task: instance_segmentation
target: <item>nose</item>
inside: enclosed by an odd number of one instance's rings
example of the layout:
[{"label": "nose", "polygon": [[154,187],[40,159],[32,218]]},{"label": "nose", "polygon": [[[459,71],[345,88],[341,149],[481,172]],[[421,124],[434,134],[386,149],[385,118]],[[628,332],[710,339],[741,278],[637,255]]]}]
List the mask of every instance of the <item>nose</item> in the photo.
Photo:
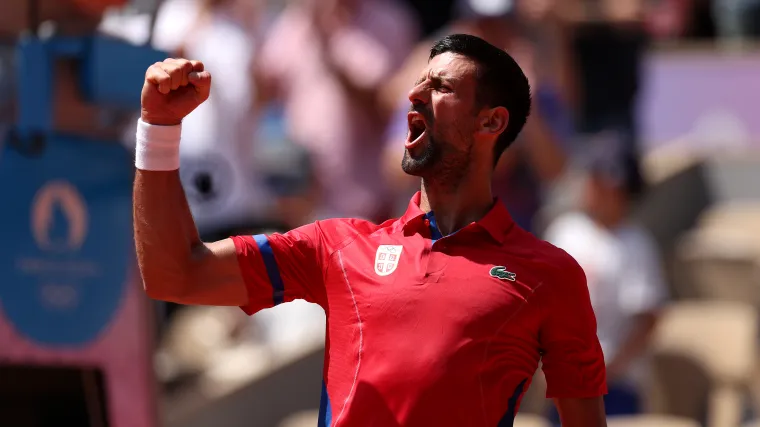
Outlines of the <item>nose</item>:
[{"label": "nose", "polygon": [[425,81],[414,86],[408,93],[408,97],[412,105],[423,105],[428,103],[429,99],[429,92],[426,88]]}]

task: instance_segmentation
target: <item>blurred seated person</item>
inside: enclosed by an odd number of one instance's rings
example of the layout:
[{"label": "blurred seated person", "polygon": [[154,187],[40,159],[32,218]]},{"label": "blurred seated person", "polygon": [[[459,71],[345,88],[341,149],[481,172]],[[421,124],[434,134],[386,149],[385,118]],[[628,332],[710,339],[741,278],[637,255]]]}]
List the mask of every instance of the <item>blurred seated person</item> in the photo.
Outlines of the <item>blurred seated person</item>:
[{"label": "blurred seated person", "polygon": [[[36,26],[44,22],[53,35],[78,36],[96,33],[102,15],[111,7],[123,5],[128,0],[35,0],[36,17],[30,16],[30,0],[3,0],[0,16],[0,142],[6,139],[4,134],[15,120],[15,91],[17,86],[15,82],[15,46],[20,35],[29,30],[29,24],[36,20]],[[65,60],[56,61],[53,86],[53,127],[57,132],[76,135],[94,139],[117,141],[121,140],[122,132],[127,123],[131,123],[132,114],[86,103],[79,91],[79,76],[74,62]]]},{"label": "blurred seated person", "polygon": [[[550,9],[557,13],[566,29],[570,52],[574,59],[577,91],[573,108],[576,118],[576,129],[580,134],[591,135],[603,132],[614,132],[622,136],[622,155],[627,156],[638,174],[640,152],[638,129],[635,115],[639,91],[643,77],[642,61],[650,38],[648,21],[653,14],[664,16],[665,9],[661,5],[643,0],[540,0],[551,4]],[[681,9],[681,5],[673,5],[672,9]],[[670,13],[674,20],[677,14]]]},{"label": "blurred seated person", "polygon": [[386,181],[378,178],[380,174],[381,133],[388,119],[378,106],[379,94],[386,89],[387,82],[405,58],[417,37],[418,28],[406,4],[396,0],[296,0],[289,3],[273,24],[256,61],[256,78],[260,103],[280,102],[284,105],[288,138],[308,152],[313,162],[315,183],[320,195],[320,208],[309,220],[331,217],[356,217],[379,221],[388,218]]},{"label": "blurred seated person", "polygon": [[[476,35],[506,50],[517,60],[529,79],[533,95],[533,109],[522,134],[511,148],[504,153],[497,166],[493,184],[494,192],[504,201],[515,221],[526,230],[533,231],[533,220],[542,203],[543,188],[552,184],[564,174],[567,155],[567,142],[572,138],[572,123],[556,80],[556,75],[546,72],[539,73],[536,61],[539,53],[530,41],[523,37],[515,18],[513,2],[508,0],[496,0],[491,8],[483,8],[479,2],[471,0],[459,0],[456,5],[457,20],[441,31],[446,34],[463,33]],[[408,199],[418,186],[417,180],[403,173],[400,166],[404,151],[403,144],[408,130],[407,115],[410,105],[405,89],[418,78],[418,72],[428,60],[430,41],[423,41],[418,46],[392,81],[383,101],[385,108],[395,110],[387,131],[384,156],[385,162],[384,169],[399,204],[396,209],[403,209],[406,203],[401,200]]]},{"label": "blurred seated person", "polygon": [[608,140],[593,153],[585,166],[585,186],[580,211],[563,214],[551,223],[546,232],[545,239],[566,251],[577,260],[585,271],[592,304],[597,318],[598,336],[606,359],[609,394],[604,398],[607,415],[637,414],[642,410],[641,385],[648,371],[646,355],[660,309],[666,301],[666,289],[657,249],[652,237],[643,227],[633,222],[630,217],[631,207],[643,190],[643,184],[629,163],[630,159],[619,154]]}]

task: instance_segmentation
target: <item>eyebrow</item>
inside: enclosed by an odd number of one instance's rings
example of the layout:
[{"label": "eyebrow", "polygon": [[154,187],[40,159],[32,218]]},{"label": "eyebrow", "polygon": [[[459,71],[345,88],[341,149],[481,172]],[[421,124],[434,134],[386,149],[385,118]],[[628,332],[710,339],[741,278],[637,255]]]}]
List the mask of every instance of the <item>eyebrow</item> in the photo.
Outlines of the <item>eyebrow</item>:
[{"label": "eyebrow", "polygon": [[426,75],[419,78],[415,81],[414,86],[416,86],[420,84],[424,81],[429,77],[431,81],[444,82],[449,82],[454,80],[443,75],[437,74],[433,74],[435,75]]}]

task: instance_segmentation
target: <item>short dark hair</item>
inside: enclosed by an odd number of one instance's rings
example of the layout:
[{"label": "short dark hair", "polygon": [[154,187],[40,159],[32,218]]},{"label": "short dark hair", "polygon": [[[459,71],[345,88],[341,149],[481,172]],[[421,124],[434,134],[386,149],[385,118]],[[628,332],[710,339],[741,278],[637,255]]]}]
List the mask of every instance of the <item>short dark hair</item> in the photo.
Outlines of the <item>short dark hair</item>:
[{"label": "short dark hair", "polygon": [[497,140],[494,151],[494,164],[498,163],[500,156],[515,140],[525,124],[530,113],[531,105],[531,89],[527,78],[518,64],[507,52],[495,46],[476,36],[465,34],[452,34],[444,37],[436,42],[431,49],[429,60],[443,53],[450,52],[464,56],[474,61],[477,67],[477,78],[476,103],[478,107],[485,105],[489,107],[503,106],[509,111],[509,121],[507,127]]}]

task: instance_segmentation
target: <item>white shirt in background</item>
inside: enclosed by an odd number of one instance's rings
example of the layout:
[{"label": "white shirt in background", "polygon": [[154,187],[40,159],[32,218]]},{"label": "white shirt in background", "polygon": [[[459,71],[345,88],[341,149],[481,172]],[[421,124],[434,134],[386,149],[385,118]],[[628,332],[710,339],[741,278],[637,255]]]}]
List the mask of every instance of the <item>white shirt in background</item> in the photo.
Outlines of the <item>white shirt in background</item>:
[{"label": "white shirt in background", "polygon": [[[660,265],[658,252],[654,242],[646,230],[642,227],[629,223],[612,230],[601,227],[588,216],[582,213],[567,213],[557,218],[547,229],[545,239],[572,255],[585,271],[592,304],[596,315],[598,335],[607,363],[613,360],[630,332],[635,316],[649,312],[661,306],[666,298],[666,288]],[[632,364],[626,375],[626,379],[639,384],[646,371],[646,363],[643,358]]]},{"label": "white shirt in background", "polygon": [[[267,212],[271,200],[255,170],[254,156],[256,127],[256,117],[251,107],[255,94],[251,74],[239,71],[252,63],[257,47],[255,31],[236,24],[225,11],[214,11],[207,20],[200,21],[200,0],[168,0],[163,2],[157,16],[153,36],[153,46],[171,54],[181,47],[188,58],[201,60],[213,76],[211,94],[208,100],[183,120],[181,152],[181,178],[196,224],[201,232],[243,225],[252,219],[261,217]],[[146,41],[149,33],[149,17],[144,15],[126,17],[108,16],[101,27],[105,33],[119,36],[137,43]],[[212,188],[210,193],[200,192],[197,183],[203,173],[210,177]]]},{"label": "white shirt in background", "polygon": [[[198,2],[194,0],[171,0],[164,3],[158,14],[153,39],[157,48],[174,51],[183,46],[185,56],[202,61],[213,77],[211,94],[208,100],[183,120],[181,152],[181,177],[195,221],[201,231],[220,227],[241,225],[250,218],[261,216],[266,210],[270,200],[254,170],[254,158],[256,122],[252,106],[255,93],[251,74],[240,71],[250,69],[257,46],[254,30],[239,26],[222,11],[214,11],[208,20],[196,25],[199,14]],[[200,192],[196,183],[203,173],[211,177],[213,195]]]}]

